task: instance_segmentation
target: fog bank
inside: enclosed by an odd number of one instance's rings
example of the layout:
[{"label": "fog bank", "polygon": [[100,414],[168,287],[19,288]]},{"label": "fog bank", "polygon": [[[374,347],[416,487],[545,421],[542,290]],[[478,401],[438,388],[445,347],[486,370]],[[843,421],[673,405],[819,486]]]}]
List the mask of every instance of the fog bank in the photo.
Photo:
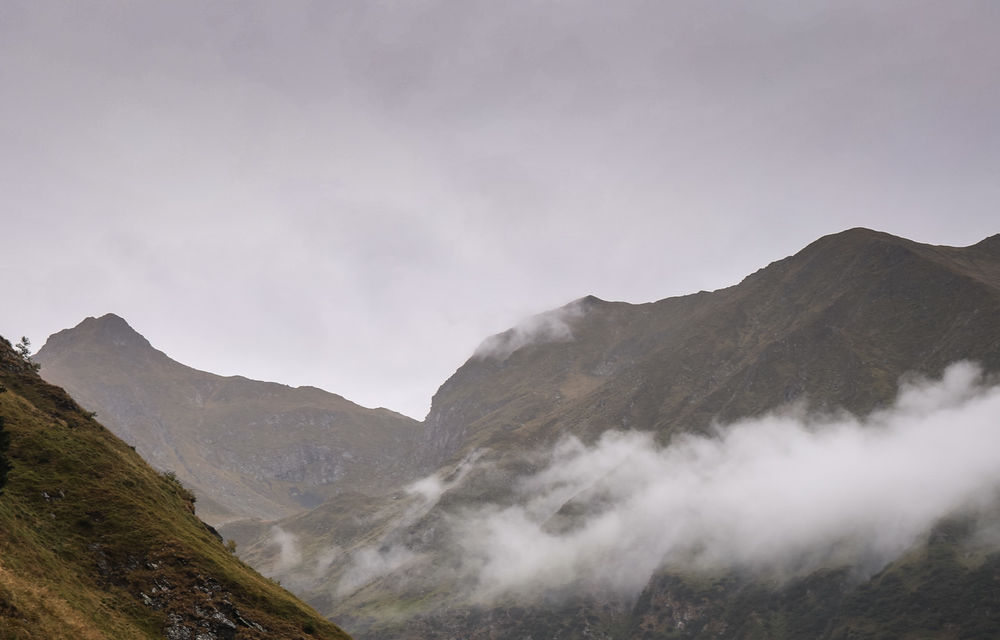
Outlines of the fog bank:
[{"label": "fog bank", "polygon": [[717,428],[710,436],[684,436],[663,447],[648,432],[609,432],[590,447],[571,437],[557,445],[543,471],[515,480],[517,500],[513,506],[482,505],[451,516],[465,577],[474,581],[476,598],[486,601],[503,596],[531,597],[566,590],[612,590],[628,596],[638,593],[658,567],[691,570],[746,568],[780,578],[831,563],[849,563],[874,571],[921,539],[938,519],[961,510],[976,510],[995,502],[1000,484],[1000,387],[988,385],[976,365],[961,363],[951,366],[940,381],[907,381],[893,406],[862,419],[849,416],[811,416],[795,408]]}]

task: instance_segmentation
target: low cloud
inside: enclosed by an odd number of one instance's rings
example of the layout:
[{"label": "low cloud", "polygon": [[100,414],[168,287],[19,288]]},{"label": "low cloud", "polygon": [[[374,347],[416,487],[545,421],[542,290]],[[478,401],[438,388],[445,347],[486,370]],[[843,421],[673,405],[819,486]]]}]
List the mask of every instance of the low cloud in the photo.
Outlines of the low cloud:
[{"label": "low cloud", "polygon": [[493,358],[502,361],[520,349],[531,344],[566,342],[573,340],[572,321],[583,316],[584,308],[580,301],[576,301],[560,308],[527,318],[516,326],[502,333],[491,336],[482,342],[475,351],[473,357],[482,359]]},{"label": "low cloud", "polygon": [[906,383],[893,407],[861,419],[845,415],[816,417],[795,409],[722,427],[709,436],[687,436],[661,447],[648,432],[609,432],[590,447],[571,437],[558,444],[544,470],[516,481],[516,500],[509,506],[482,506],[451,515],[465,576],[474,581],[476,598],[485,601],[498,597],[530,597],[574,589],[609,590],[635,596],[659,567],[687,570],[746,568],[779,577],[831,564],[849,563],[874,571],[919,541],[937,520],[965,509],[974,511],[996,503],[1000,481],[1000,387],[986,385],[979,368],[965,362],[951,366],[940,381],[912,380]]},{"label": "low cloud", "polygon": [[278,547],[278,552],[273,564],[272,570],[275,572],[281,572],[286,571],[298,565],[302,560],[302,554],[298,544],[297,536],[277,526],[272,527],[270,537],[272,544]]},{"label": "low cloud", "polygon": [[317,554],[315,561],[315,566],[312,578],[314,582],[321,580],[323,576],[327,573],[343,552],[339,546],[334,545]]},{"label": "low cloud", "polygon": [[[410,529],[435,508],[442,495],[450,489],[461,484],[467,474],[475,468],[481,452],[475,451],[463,459],[447,474],[436,473],[419,480],[405,487],[410,500],[392,527],[375,542],[350,552],[346,557],[346,567],[335,589],[335,596],[342,597],[372,582],[401,570],[412,568],[428,557],[426,552],[412,549],[399,539],[406,537]],[[341,552],[339,548],[335,548],[317,558],[317,573],[327,570],[337,560]]]},{"label": "low cloud", "polygon": [[[524,460],[475,453],[449,470],[413,483],[380,534],[351,549],[332,548],[309,563],[310,589],[323,581],[323,574],[337,576],[330,593],[341,599],[377,581],[386,592],[441,593],[440,607],[463,602],[530,601],[587,592],[634,598],[658,569],[686,572],[742,571],[779,581],[827,566],[851,566],[861,575],[873,573],[923,540],[936,523],[949,516],[973,513],[979,525],[967,539],[970,552],[1000,547],[1000,387],[969,362],[950,366],[940,380],[907,379],[892,407],[861,418],[844,413],[816,416],[797,406],[717,428],[707,435],[684,435],[663,446],[651,433],[610,431],[590,445],[568,436],[550,450],[525,452]],[[274,530],[281,563],[292,568],[298,561],[295,538]],[[297,566],[281,577],[293,584]]]},{"label": "low cloud", "polygon": [[422,556],[401,545],[395,545],[383,548],[367,547],[352,554],[350,563],[338,585],[336,595],[342,597],[375,580],[404,569],[416,562]]}]

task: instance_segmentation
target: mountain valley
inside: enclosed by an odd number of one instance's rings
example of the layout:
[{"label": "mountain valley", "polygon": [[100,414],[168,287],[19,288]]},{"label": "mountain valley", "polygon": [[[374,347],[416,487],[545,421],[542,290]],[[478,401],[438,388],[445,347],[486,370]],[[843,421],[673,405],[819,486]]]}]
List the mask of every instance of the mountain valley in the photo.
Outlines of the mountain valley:
[{"label": "mountain valley", "polygon": [[[1000,512],[991,443],[1000,370],[1000,234],[963,248],[927,245],[861,228],[827,236],[726,288],[638,305],[587,296],[486,340],[438,391],[422,424],[384,409],[365,409],[331,393],[197,372],[166,357],[115,315],[93,318],[51,337],[35,358],[45,379],[59,385],[158,468],[172,471],[198,495],[199,514],[237,544],[240,556],[359,638],[987,638],[1000,631]],[[970,446],[958,449],[942,438],[944,428]],[[893,504],[928,504],[927,510],[893,509]],[[830,469],[810,485],[811,471]]]}]

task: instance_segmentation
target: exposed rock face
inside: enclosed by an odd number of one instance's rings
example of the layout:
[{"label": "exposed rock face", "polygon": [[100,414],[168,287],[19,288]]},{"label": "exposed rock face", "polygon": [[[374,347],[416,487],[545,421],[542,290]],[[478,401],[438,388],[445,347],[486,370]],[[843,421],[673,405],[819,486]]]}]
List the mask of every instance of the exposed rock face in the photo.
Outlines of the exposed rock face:
[{"label": "exposed rock face", "polygon": [[88,318],[76,327],[52,335],[36,357],[46,379],[65,388],[156,467],[172,470],[199,495],[201,516],[215,522],[242,516],[277,518],[316,505],[329,495],[346,490],[380,491],[408,474],[406,456],[420,436],[420,423],[385,409],[365,409],[339,396],[311,387],[296,388],[238,377],[222,377],[183,366],[156,349],[121,318],[110,313],[100,318]]},{"label": "exposed rock face", "polygon": [[240,610],[234,602],[237,598],[216,579],[188,568],[182,559],[161,552],[141,557],[131,556],[117,562],[108,556],[99,544],[91,546],[101,579],[106,584],[111,583],[126,587],[136,592],[137,599],[148,609],[165,614],[164,634],[166,638],[191,639],[233,640],[238,637],[249,638],[266,638],[269,634],[264,627]]}]

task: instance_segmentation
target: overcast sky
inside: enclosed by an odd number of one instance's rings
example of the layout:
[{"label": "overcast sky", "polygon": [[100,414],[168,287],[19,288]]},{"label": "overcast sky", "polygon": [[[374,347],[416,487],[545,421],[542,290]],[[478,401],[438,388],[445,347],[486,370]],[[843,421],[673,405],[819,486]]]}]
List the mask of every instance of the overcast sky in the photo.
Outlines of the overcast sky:
[{"label": "overcast sky", "polygon": [[38,349],[51,333],[108,312],[118,313],[169,356],[202,370],[325,388],[367,406],[385,406],[422,419],[437,387],[471,355],[480,341],[530,315],[587,295],[636,303],[725,286],[829,233],[860,225],[929,243],[965,246],[1000,230],[1000,3],[964,1],[708,2],[629,1],[191,2],[60,2],[0,0],[0,214],[5,232],[0,271],[7,292],[0,333],[13,340],[26,334]]}]

